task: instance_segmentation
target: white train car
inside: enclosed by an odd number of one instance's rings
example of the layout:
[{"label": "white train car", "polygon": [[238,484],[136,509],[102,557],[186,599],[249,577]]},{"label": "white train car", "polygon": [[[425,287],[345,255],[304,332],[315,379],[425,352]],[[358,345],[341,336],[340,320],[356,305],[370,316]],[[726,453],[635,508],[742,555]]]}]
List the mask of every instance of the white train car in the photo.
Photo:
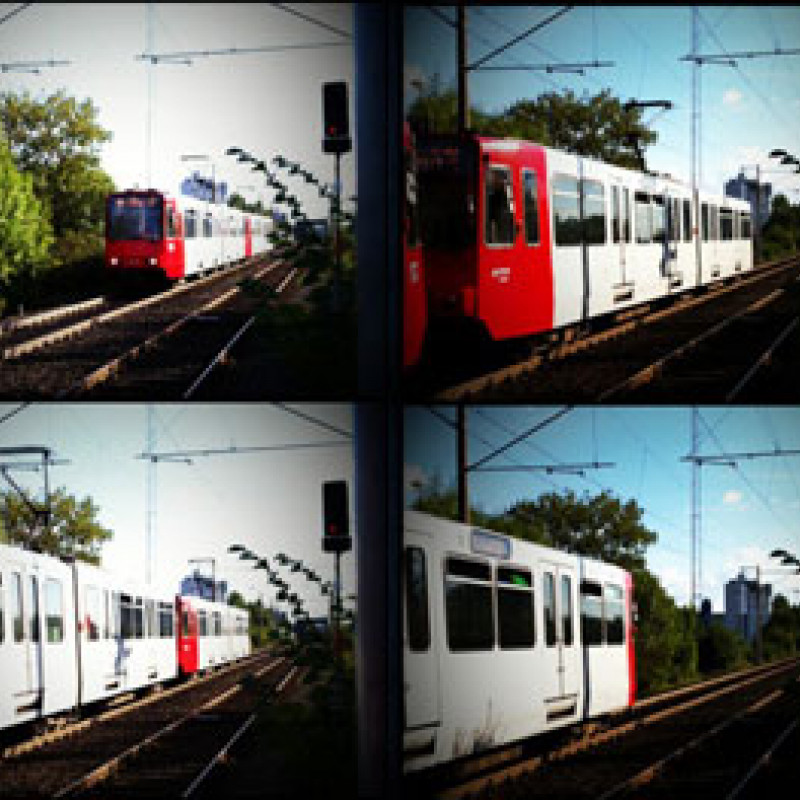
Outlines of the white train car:
[{"label": "white train car", "polygon": [[76,561],[75,568],[78,629],[80,648],[80,702],[84,704],[107,698],[121,692],[135,690],[177,676],[177,659],[175,627],[174,595],[125,581],[97,567]]},{"label": "white train car", "polygon": [[0,729],[73,708],[77,701],[76,687],[78,670],[75,641],[75,610],[71,567],[56,559],[0,544],[0,698]]},{"label": "white train car", "polygon": [[632,580],[621,568],[408,510],[405,515],[403,581],[404,709],[403,757],[405,771],[417,770],[486,750],[632,704],[636,695],[632,619]]},{"label": "white train car", "polygon": [[196,614],[197,622],[196,650],[197,654],[194,668],[189,663],[186,672],[200,671],[219,666],[250,654],[250,643],[248,629],[248,612],[221,603],[191,596],[181,596],[180,601],[181,605]]}]

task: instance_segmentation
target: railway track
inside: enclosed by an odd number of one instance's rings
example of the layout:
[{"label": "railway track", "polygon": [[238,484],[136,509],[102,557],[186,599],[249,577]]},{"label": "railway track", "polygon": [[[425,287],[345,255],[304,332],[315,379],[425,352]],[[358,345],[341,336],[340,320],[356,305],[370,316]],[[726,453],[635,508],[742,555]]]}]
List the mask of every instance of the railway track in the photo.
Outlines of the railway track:
[{"label": "railway track", "polygon": [[[764,755],[767,743],[777,739],[800,712],[800,661],[792,659],[779,663],[748,670],[649,698],[606,720],[587,724],[574,739],[564,742],[566,731],[551,737],[541,737],[494,754],[494,758],[482,756],[428,776],[412,776],[413,793],[451,800],[467,797],[485,799],[505,797],[588,798],[608,797],[722,798],[754,768],[752,781],[764,768],[754,766]],[[741,748],[741,758],[731,760],[731,746],[719,744],[737,736],[749,745]],[[714,767],[709,752],[720,753],[728,774],[722,777],[720,764]],[[741,730],[764,723],[757,740]],[[698,763],[687,769],[685,759],[698,758]]]},{"label": "railway track", "polygon": [[111,792],[123,796],[181,796],[175,789],[179,783],[183,789],[193,781],[219,749],[219,743],[236,728],[261,697],[294,670],[292,663],[280,656],[261,653],[189,684],[181,692],[164,692],[145,703],[137,703],[112,715],[105,715],[66,736],[5,756],[0,762],[0,797],[61,797],[108,796]]},{"label": "railway track", "polygon": [[[436,399],[447,402],[474,400],[518,400],[545,402],[566,397],[585,402],[668,400],[672,402],[695,402],[717,400],[731,393],[736,400],[748,383],[748,397],[756,401],[771,400],[778,391],[775,384],[776,349],[787,352],[796,328],[786,329],[798,315],[800,261],[796,258],[773,263],[732,281],[683,296],[661,308],[641,307],[601,330],[585,333],[569,341],[540,345],[535,353],[439,391]],[[756,383],[752,378],[770,359],[773,363],[772,382]],[[790,368],[783,377],[795,400],[800,396]],[[753,372],[738,389],[738,385],[752,368]]]},{"label": "railway track", "polygon": [[[157,361],[146,364],[146,376],[140,372],[128,385],[125,378],[146,353],[165,352],[167,342],[172,343],[191,328],[190,343],[182,347],[201,355],[207,345],[209,329],[215,327],[214,340],[226,336],[225,323],[241,314],[232,308],[242,301],[241,282],[247,278],[276,286],[292,271],[292,267],[273,255],[265,254],[238,265],[131,303],[102,302],[69,314],[53,316],[41,326],[15,327],[0,337],[0,397],[54,398],[94,396],[114,382],[118,396],[158,395],[159,383],[163,380]],[[174,394],[175,379],[169,366],[164,366],[170,390]]]}]

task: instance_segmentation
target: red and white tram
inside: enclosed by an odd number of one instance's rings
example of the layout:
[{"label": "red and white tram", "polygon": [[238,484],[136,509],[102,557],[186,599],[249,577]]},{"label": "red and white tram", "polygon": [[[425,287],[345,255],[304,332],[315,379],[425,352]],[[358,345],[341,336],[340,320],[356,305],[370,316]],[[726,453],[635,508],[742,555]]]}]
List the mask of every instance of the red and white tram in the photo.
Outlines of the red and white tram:
[{"label": "red and white tram", "polygon": [[466,525],[407,510],[405,517],[403,573],[404,720],[403,755],[405,772],[417,770],[462,757],[632,705],[636,691],[633,615],[633,587],[631,574],[618,567]]},{"label": "red and white tram", "polygon": [[[246,656],[250,651],[247,612],[219,603],[176,595],[119,579],[101,568],[79,562],[69,564],[55,558],[0,544],[0,730],[33,721],[183,675],[190,674]],[[186,610],[200,607],[212,626],[199,634],[196,618],[193,625],[184,622]]]},{"label": "red and white tram", "polygon": [[[637,172],[528,142],[469,135],[463,138],[434,136],[416,142],[419,212],[425,258],[428,310],[431,316],[475,321],[496,340],[558,329],[753,269],[750,208],[745,201],[701,193],[692,198],[691,189],[670,178]],[[419,312],[412,294],[405,324],[415,327]]]},{"label": "red and white tram", "polygon": [[176,198],[155,190],[133,190],[109,195],[106,204],[106,236],[105,261],[107,268],[115,270],[160,272],[168,279],[178,279],[264,252],[272,247],[268,235],[273,227],[269,218],[244,212],[222,205],[184,197]]}]

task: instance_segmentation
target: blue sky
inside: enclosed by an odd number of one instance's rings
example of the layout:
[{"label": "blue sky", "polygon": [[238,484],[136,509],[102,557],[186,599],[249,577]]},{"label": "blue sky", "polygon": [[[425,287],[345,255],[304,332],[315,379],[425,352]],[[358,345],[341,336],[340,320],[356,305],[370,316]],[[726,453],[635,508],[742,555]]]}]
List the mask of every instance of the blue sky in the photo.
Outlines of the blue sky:
[{"label": "blue sky", "polygon": [[[222,153],[234,144],[267,161],[279,153],[300,162],[324,182],[333,182],[333,158],[321,152],[322,120],[322,82],[343,79],[349,84],[352,133],[355,86],[352,40],[300,19],[268,4],[226,3],[154,4],[153,28],[155,53],[313,43],[346,42],[346,46],[309,50],[196,58],[191,65],[162,63],[152,68],[154,76],[152,174],[155,187],[175,193],[182,179],[196,169],[210,176],[210,167],[204,162],[181,162],[180,155],[195,154],[215,156],[217,180],[226,180],[231,188],[253,186],[238,191],[251,201],[271,202],[273,195],[250,171]],[[146,3],[86,4],[34,4],[0,24],[0,62],[67,59],[72,65],[41,69],[41,74],[0,73],[0,90],[29,91],[38,98],[62,88],[79,99],[90,98],[99,110],[99,123],[113,133],[113,140],[100,149],[101,164],[121,189],[145,184],[145,138],[147,101],[147,64],[134,58],[146,50]],[[347,33],[353,33],[351,4],[303,4],[301,12]],[[327,200],[319,198],[316,188],[282,170],[282,179],[296,193],[310,217],[327,217]],[[352,152],[341,159],[344,197],[355,195],[355,158]],[[20,5],[16,3],[0,3],[0,19]]]},{"label": "blue sky", "polygon": [[[325,480],[346,479],[350,485],[351,510],[354,501],[352,448],[345,438],[269,404],[218,404],[155,404],[156,452],[317,442],[347,442],[344,446],[195,458],[191,463],[158,463],[156,505],[157,515],[156,580],[176,592],[180,579],[191,571],[187,558],[217,558],[217,575],[252,600],[261,593],[266,603],[273,597],[263,574],[226,553],[228,545],[239,542],[268,558],[281,551],[310,565],[327,579],[333,579],[333,556],[321,551],[322,520],[321,485]],[[51,468],[51,484],[81,498],[89,495],[99,508],[98,520],[115,533],[101,553],[105,568],[140,581],[145,578],[146,464],[135,457],[147,448],[147,417],[145,404],[32,404],[0,424],[0,447],[31,445],[52,447],[55,458],[69,460],[70,464]],[[348,432],[353,430],[352,409],[346,405],[290,405]],[[310,614],[325,614],[327,606],[316,585],[278,568],[307,601]],[[18,471],[10,474],[36,498],[42,500],[42,475]],[[355,552],[342,557],[344,593],[355,592]],[[0,420],[19,405],[0,404]]]},{"label": "blue sky", "polygon": [[[584,477],[511,472],[474,472],[469,481],[472,503],[497,514],[518,500],[535,497],[544,492],[573,489],[578,495],[599,493],[604,487],[623,500],[632,498],[645,509],[644,523],[658,534],[658,542],[647,551],[648,566],[678,602],[688,602],[691,546],[691,465],[680,460],[692,451],[691,407],[578,407],[489,463],[499,465],[613,462],[614,468],[587,471]],[[702,595],[711,599],[715,610],[722,610],[724,582],[735,577],[741,565],[776,566],[767,555],[778,546],[800,555],[800,455],[741,460],[737,469],[713,465],[702,467]],[[711,454],[800,448],[800,407],[700,407],[700,454]],[[437,474],[445,487],[455,484],[456,442],[454,431],[425,407],[409,407],[405,417],[405,488],[407,505],[418,495],[411,483],[427,484]],[[486,406],[468,409],[468,460],[471,464],[557,411],[559,407],[518,407]],[[800,577],[769,576],[777,591],[783,591],[797,603]],[[435,407],[451,421],[456,417],[452,407]]]},{"label": "blue sky", "polygon": [[[678,59],[692,52],[691,6],[578,6],[486,64],[507,65],[611,61],[614,67],[587,70],[585,76],[528,71],[472,72],[468,83],[472,103],[488,111],[501,111],[517,100],[571,88],[579,97],[608,88],[622,100],[671,100],[675,107],[671,111],[645,110],[643,119],[660,135],[658,143],[646,151],[649,168],[691,181],[692,66]],[[740,60],[737,67],[710,65],[701,66],[702,132],[701,186],[721,193],[724,181],[737,175],[741,166],[760,164],[763,169],[784,173],[762,175],[795,203],[800,202],[800,176],[786,177],[787,169],[768,159],[769,150],[780,147],[800,157],[800,55]],[[800,6],[724,6],[699,7],[699,54],[800,48]],[[405,86],[407,104],[418,95],[411,80],[430,81],[436,72],[442,88],[455,87],[455,31],[425,7],[411,7],[406,11]],[[563,6],[468,7],[468,63],[473,62],[559,10]],[[455,7],[439,5],[438,10],[454,21]],[[745,172],[754,178],[754,167]]]}]

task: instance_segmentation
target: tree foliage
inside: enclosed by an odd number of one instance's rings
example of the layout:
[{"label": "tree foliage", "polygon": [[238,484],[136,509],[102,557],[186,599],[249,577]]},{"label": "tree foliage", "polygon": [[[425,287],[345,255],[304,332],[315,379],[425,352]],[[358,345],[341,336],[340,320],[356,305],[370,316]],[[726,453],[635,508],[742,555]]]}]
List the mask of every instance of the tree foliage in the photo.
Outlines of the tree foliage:
[{"label": "tree foliage", "polygon": [[763,228],[762,235],[762,255],[765,260],[770,260],[796,252],[800,246],[800,205],[791,205],[785,195],[779,194],[773,199],[771,213]]},{"label": "tree foliage", "polygon": [[8,296],[8,287],[12,282],[22,280],[34,274],[47,263],[53,240],[52,232],[45,210],[33,191],[32,178],[18,171],[5,141],[0,137],[0,314],[3,310],[3,297]]},{"label": "tree foliage", "polygon": [[774,600],[770,617],[762,632],[763,648],[764,657],[768,660],[793,655],[800,650],[800,607],[791,607],[785,597],[781,595],[777,595]]},{"label": "tree foliage", "polygon": [[99,166],[99,145],[111,139],[111,133],[103,128],[97,120],[98,111],[89,98],[80,103],[60,90],[41,100],[34,99],[28,91],[22,94],[5,93],[0,96],[0,120],[5,130],[12,155],[19,169],[33,178],[33,191],[46,208],[56,236],[60,238],[68,231],[74,231],[99,234],[102,230],[105,196],[115,189],[113,181]]},{"label": "tree foliage", "polygon": [[698,650],[699,668],[704,673],[712,673],[725,671],[742,666],[746,663],[749,652],[749,648],[747,643],[740,633],[729,629],[719,623],[713,623],[701,632],[698,642]]},{"label": "tree foliage", "polygon": [[79,501],[62,487],[50,494],[50,519],[48,525],[44,525],[44,508],[42,504],[33,503],[36,512],[15,493],[9,492],[0,494],[0,517],[4,540],[11,544],[17,544],[59,557],[72,557],[93,564],[100,564],[102,545],[113,537],[113,533],[97,521],[98,508],[88,496]]},{"label": "tree foliage", "polygon": [[[628,109],[607,89],[579,99],[572,91],[543,93],[534,99],[519,100],[500,113],[492,114],[470,107],[470,128],[476,132],[485,135],[529,140],[624,167],[639,169],[647,167],[640,160],[636,146],[642,150],[656,142],[658,135],[642,122],[642,109]],[[410,108],[408,117],[414,129],[440,133],[457,131],[457,96],[454,89],[440,94],[435,88],[431,93],[419,97]]]}]

